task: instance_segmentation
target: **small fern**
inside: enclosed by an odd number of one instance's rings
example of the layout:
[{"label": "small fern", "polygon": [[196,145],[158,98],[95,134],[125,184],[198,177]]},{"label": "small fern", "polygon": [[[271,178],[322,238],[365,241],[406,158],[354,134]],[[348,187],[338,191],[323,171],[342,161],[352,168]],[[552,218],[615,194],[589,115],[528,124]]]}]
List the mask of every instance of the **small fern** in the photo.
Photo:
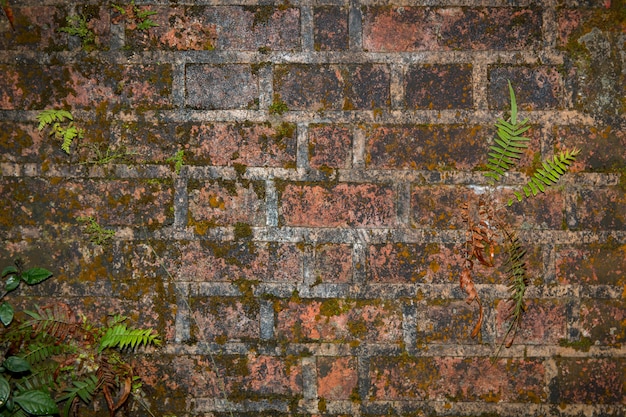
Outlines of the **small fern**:
[{"label": "small fern", "polygon": [[70,154],[70,148],[73,142],[77,138],[83,138],[84,131],[74,125],[72,114],[68,111],[64,110],[48,109],[50,110],[44,110],[37,115],[37,120],[39,121],[38,130],[41,131],[50,126],[49,136],[53,136],[58,140],[62,140],[61,149],[68,154]]},{"label": "small fern", "polygon": [[61,415],[64,417],[69,417],[71,414],[72,407],[77,400],[79,399],[86,404],[90,404],[92,402],[94,394],[96,393],[99,387],[99,378],[94,374],[90,374],[84,380],[72,381],[72,386],[65,389],[66,394],[57,399],[57,402],[66,401]]},{"label": "small fern", "polygon": [[132,349],[142,345],[147,345],[151,344],[158,345],[160,344],[160,340],[156,334],[150,329],[138,329],[128,328],[125,323],[120,323],[108,328],[100,342],[99,353],[108,348],[115,348],[124,349],[128,347]]}]

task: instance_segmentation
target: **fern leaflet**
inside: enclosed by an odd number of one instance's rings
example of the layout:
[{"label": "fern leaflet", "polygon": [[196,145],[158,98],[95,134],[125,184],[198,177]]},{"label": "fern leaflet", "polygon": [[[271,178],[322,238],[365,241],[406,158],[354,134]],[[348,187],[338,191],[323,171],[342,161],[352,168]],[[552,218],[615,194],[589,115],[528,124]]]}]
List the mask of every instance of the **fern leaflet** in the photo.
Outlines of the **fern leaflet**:
[{"label": "fern leaflet", "polygon": [[47,125],[54,124],[55,122],[59,123],[63,122],[67,119],[71,121],[73,120],[72,114],[68,111],[64,110],[48,109],[40,112],[36,117],[39,122],[38,130],[43,130]]},{"label": "fern leaflet", "polygon": [[129,347],[133,349],[138,346],[152,344],[159,345],[160,341],[157,335],[150,329],[129,329],[125,324],[121,323],[107,329],[106,333],[101,340],[99,350],[101,352],[105,349],[115,347],[122,349]]},{"label": "fern leaflet", "polygon": [[57,402],[67,401],[66,402],[61,416],[69,417],[73,403],[79,398],[86,404],[90,404],[93,398],[93,397],[99,386],[98,379],[95,374],[90,374],[85,380],[75,381],[72,382],[73,386],[65,389],[66,394],[57,399]]}]

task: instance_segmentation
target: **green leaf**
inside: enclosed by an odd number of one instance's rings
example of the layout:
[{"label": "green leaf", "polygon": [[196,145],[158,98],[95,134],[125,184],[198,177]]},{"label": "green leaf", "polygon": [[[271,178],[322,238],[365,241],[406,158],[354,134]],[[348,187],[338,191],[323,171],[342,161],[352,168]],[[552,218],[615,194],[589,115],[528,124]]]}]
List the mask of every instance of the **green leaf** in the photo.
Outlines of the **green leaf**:
[{"label": "green leaf", "polygon": [[52,272],[48,271],[47,269],[41,268],[35,267],[37,268],[32,268],[26,271],[22,274],[22,278],[27,284],[32,285],[37,284],[47,279],[52,276]]},{"label": "green leaf", "polygon": [[18,395],[13,397],[14,401],[26,412],[32,415],[39,416],[54,415],[59,413],[59,411],[56,402],[51,397],[49,393],[39,390],[32,390],[23,392]]},{"label": "green leaf", "polygon": [[29,363],[25,359],[15,356],[11,356],[6,358],[2,365],[5,368],[12,373],[17,373],[26,372],[31,370]]},{"label": "green leaf", "polygon": [[0,376],[0,409],[4,406],[9,398],[11,391],[10,386],[8,382],[4,377]]},{"label": "green leaf", "polygon": [[516,126],[517,122],[517,107],[515,94],[512,86],[510,80],[508,82],[508,86],[510,94],[511,116],[511,124]]},{"label": "green leaf", "polygon": [[17,267],[13,265],[5,267],[2,271],[1,276],[2,277],[4,277],[10,274],[17,274],[19,271]]},{"label": "green leaf", "polygon": [[18,275],[16,274],[12,274],[14,275],[9,275],[6,281],[5,282],[5,290],[8,292],[15,290],[19,285],[20,283],[20,279]]},{"label": "green leaf", "polygon": [[6,326],[7,326],[12,322],[14,315],[14,310],[12,306],[7,302],[3,302],[0,306],[0,321]]}]

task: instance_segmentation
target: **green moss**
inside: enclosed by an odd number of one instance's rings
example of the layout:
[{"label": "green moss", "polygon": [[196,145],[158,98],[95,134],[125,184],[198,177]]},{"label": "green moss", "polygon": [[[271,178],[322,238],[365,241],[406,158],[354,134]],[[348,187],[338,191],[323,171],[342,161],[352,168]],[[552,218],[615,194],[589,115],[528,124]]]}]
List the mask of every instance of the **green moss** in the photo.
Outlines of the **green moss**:
[{"label": "green moss", "polygon": [[326,412],[327,408],[326,400],[324,397],[320,397],[318,403],[318,410],[322,413]]},{"label": "green moss", "polygon": [[559,346],[572,348],[578,351],[587,352],[589,351],[591,346],[593,346],[593,342],[590,338],[586,337],[581,337],[580,340],[571,342],[566,339],[559,339]]},{"label": "green moss", "polygon": [[234,226],[234,235],[235,239],[240,240],[246,240],[251,238],[253,234],[251,226],[248,224],[240,222],[236,222]]},{"label": "green moss", "polygon": [[332,299],[325,300],[321,303],[320,308],[320,314],[325,317],[338,316],[343,312],[339,300],[335,298],[330,298]]}]

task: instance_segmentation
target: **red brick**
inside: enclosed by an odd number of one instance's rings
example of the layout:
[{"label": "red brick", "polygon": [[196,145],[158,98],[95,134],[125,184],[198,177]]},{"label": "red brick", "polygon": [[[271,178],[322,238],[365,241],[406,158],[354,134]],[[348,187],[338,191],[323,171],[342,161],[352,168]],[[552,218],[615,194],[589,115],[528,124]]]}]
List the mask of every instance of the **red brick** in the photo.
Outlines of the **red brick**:
[{"label": "red brick", "polygon": [[276,329],[278,338],[293,341],[319,340],[317,341],[388,343],[398,343],[402,336],[401,324],[402,320],[402,314],[398,306],[390,302],[379,302],[374,300],[356,301],[349,301],[332,299],[321,301],[313,301],[289,302],[281,303],[276,318]]},{"label": "red brick", "polygon": [[194,124],[186,126],[184,132],[178,132],[185,135],[185,142],[189,144],[189,163],[201,165],[206,164],[217,166],[231,166],[235,164],[250,166],[296,167],[296,125],[285,123],[272,125],[268,123],[264,124],[214,123],[212,124]]},{"label": "red brick", "polygon": [[571,209],[571,213],[568,213],[568,223],[575,221],[575,228],[580,229],[603,230],[622,230],[626,229],[626,196],[623,190],[618,187],[609,187],[605,188],[589,189],[580,190],[576,197],[575,204]]},{"label": "red brick", "polygon": [[622,346],[626,341],[626,306],[623,300],[592,299],[594,300],[584,300],[581,305],[580,318],[581,331],[584,336],[603,345]]},{"label": "red brick", "polygon": [[351,165],[352,134],[350,129],[346,126],[332,125],[311,125],[309,128],[309,147],[310,167],[315,168],[327,167],[334,168],[349,168]]},{"label": "red brick", "polygon": [[349,45],[348,28],[348,12],[347,8],[338,6],[323,6],[314,8],[314,48],[318,51],[340,51],[347,50]]},{"label": "red brick", "polygon": [[201,230],[213,226],[234,225],[237,221],[254,226],[263,226],[265,222],[265,188],[263,182],[241,182],[226,180],[207,180],[205,181],[195,181],[189,184],[189,209],[190,223],[196,228],[196,232],[202,234],[207,230]]},{"label": "red brick", "polygon": [[198,109],[257,109],[259,102],[259,92],[258,79],[251,66],[246,64],[222,64],[218,65],[204,64],[187,64],[186,69],[186,106]]},{"label": "red brick", "polygon": [[472,83],[472,66],[468,64],[461,65],[455,64],[428,65],[410,66],[406,75],[405,81],[406,107],[410,109],[449,109],[454,108],[467,109],[473,107]]},{"label": "red brick", "polygon": [[312,110],[316,111],[331,110],[355,110],[381,108],[389,107],[390,94],[389,89],[389,71],[385,65],[375,64],[335,65],[328,64],[318,65],[290,64],[276,66],[274,73],[274,90],[277,97],[291,110]]},{"label": "red brick", "polygon": [[423,228],[432,228],[463,229],[466,227],[463,222],[459,208],[460,205],[469,200],[471,191],[465,188],[454,186],[413,186],[411,192],[411,219],[414,227]]},{"label": "red brick", "polygon": [[328,187],[317,185],[299,185],[295,183],[286,183],[280,195],[280,210],[282,222],[287,225],[318,227],[342,227],[346,226],[359,227],[383,227],[395,224],[395,203],[394,192],[391,187],[371,184],[350,184],[344,183]]},{"label": "red brick", "polygon": [[205,298],[191,298],[190,306],[195,322],[199,327],[192,326],[192,336],[201,341],[215,341],[224,338],[229,341],[250,340],[258,340],[260,335],[259,316],[259,306],[257,300],[252,301],[246,299],[242,301],[236,298],[219,298],[209,297]]},{"label": "red brick", "polygon": [[[520,326],[515,335],[514,343],[531,345],[536,344],[546,345],[551,344],[558,344],[559,340],[566,337],[567,323],[567,311],[565,303],[559,300],[546,300],[529,299],[525,300],[526,309],[522,316]],[[509,328],[511,323],[509,319],[510,309],[512,305],[510,300],[500,300],[497,305],[496,313],[497,315],[496,321],[497,337],[500,344],[505,334]],[[506,342],[510,340],[513,335],[510,332]]]},{"label": "red brick", "polygon": [[357,388],[358,381],[357,366],[357,361],[355,357],[317,357],[317,366],[318,370],[317,375],[317,390],[318,396],[330,400],[349,400],[353,390]]},{"label": "red brick", "polygon": [[428,244],[387,243],[370,246],[368,259],[371,281],[379,283],[407,283],[411,282],[428,283],[443,283],[456,282],[460,273],[463,262],[462,255],[453,247],[434,243]]},{"label": "red brick", "polygon": [[405,355],[399,356],[372,357],[370,365],[369,374],[371,381],[371,386],[367,397],[371,400],[427,400],[432,386],[440,380],[439,369],[433,357],[417,357]]},{"label": "red brick", "polygon": [[476,304],[469,305],[463,300],[434,300],[432,301],[427,301],[425,305],[418,307],[417,340],[421,343],[448,344],[468,344],[481,343],[476,339],[472,339],[470,336],[477,321],[479,312]]},{"label": "red brick", "polygon": [[624,371],[626,363],[623,358],[557,358],[558,376],[550,381],[550,402],[560,404],[624,404]]},{"label": "red brick", "polygon": [[562,77],[557,68],[550,66],[538,66],[534,67],[524,66],[494,66],[489,69],[489,78],[490,82],[488,94],[490,108],[505,110],[510,109],[510,96],[508,92],[507,82],[510,81],[515,91],[516,99],[519,109],[525,110],[563,109],[565,95]]},{"label": "red brick", "polygon": [[496,133],[493,129],[486,129],[480,126],[440,125],[387,125],[385,126],[372,126],[365,129],[366,143],[366,152],[365,159],[367,168],[427,170],[453,168],[460,170],[470,170],[475,168],[478,164],[486,162],[486,158],[490,137]]},{"label": "red brick", "polygon": [[[185,162],[190,165],[193,165],[189,157],[189,152],[184,145],[189,139],[188,132],[185,136],[181,132],[182,128],[181,125],[172,123],[152,123],[141,121],[143,122],[125,122],[118,129],[119,139],[117,145],[123,148],[131,154],[132,161],[137,164],[165,164],[167,159],[173,157],[177,151],[182,149],[186,152],[184,156]],[[91,130],[89,135],[88,140],[91,136]]]},{"label": "red brick", "polygon": [[570,168],[570,172],[585,171],[592,171],[605,172],[609,171],[618,172],[626,165],[626,133],[622,130],[616,129],[609,127],[600,128],[593,126],[562,126],[555,129],[555,137],[556,135],[559,150],[578,148],[582,152],[576,157],[576,161]]},{"label": "red brick", "polygon": [[[537,196],[525,199],[521,202],[516,202],[503,213],[504,222],[514,229],[521,228],[549,229],[556,230],[562,229],[565,222],[565,216],[566,202],[562,190],[557,187],[551,187],[543,193],[538,193]],[[515,201],[517,201],[514,195],[509,192],[505,192],[502,201],[506,201],[511,198]]]},{"label": "red brick", "polygon": [[584,245],[557,247],[556,270],[557,280],[562,284],[610,285],[619,286],[626,285],[626,245],[612,241],[605,243],[592,243]]},{"label": "red brick", "polygon": [[353,273],[352,262],[352,249],[350,245],[340,244],[323,244],[315,246],[314,264],[313,273],[315,278],[315,282],[332,283],[344,283],[351,282]]},{"label": "red brick", "polygon": [[40,150],[43,142],[50,139],[44,137],[38,133],[37,128],[34,124],[29,124],[4,121],[0,121],[0,161],[5,162],[30,162],[41,161],[42,157]]},{"label": "red brick", "polygon": [[541,44],[541,30],[542,20],[540,10],[516,8],[473,8],[469,7],[439,8],[411,7],[389,7],[375,6],[366,8],[363,14],[363,45],[366,50],[374,52],[404,52],[446,50],[514,50],[539,48]]},{"label": "red brick", "polygon": [[0,49],[5,50],[49,50],[66,49],[62,42],[65,35],[55,29],[66,25],[63,11],[59,7],[53,6],[21,6],[17,4],[9,4],[14,17],[14,30],[3,31],[3,35],[0,39]]},{"label": "red brick", "polygon": [[249,374],[245,380],[245,390],[254,395],[296,395],[302,393],[302,379],[301,375],[302,371],[301,366],[293,361],[286,358],[273,356],[248,354],[248,364]]},{"label": "red brick", "polygon": [[302,265],[302,251],[293,244],[289,244],[258,242],[228,242],[195,241],[180,245],[181,258],[172,262],[181,262],[178,271],[178,279],[182,281],[195,281],[199,282],[216,281],[229,281],[241,279],[269,282],[301,282],[303,278]]}]

